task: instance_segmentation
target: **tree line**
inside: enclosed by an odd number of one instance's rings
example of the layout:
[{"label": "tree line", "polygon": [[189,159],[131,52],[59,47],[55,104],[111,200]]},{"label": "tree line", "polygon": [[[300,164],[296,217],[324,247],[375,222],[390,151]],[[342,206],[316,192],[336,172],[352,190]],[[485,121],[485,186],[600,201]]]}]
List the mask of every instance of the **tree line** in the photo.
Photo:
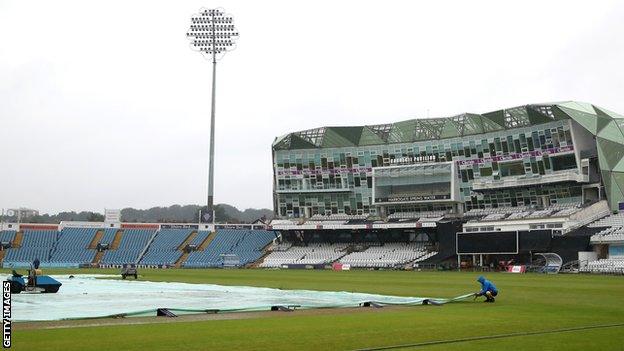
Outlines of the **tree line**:
[{"label": "tree line", "polygon": [[[168,207],[155,207],[147,209],[143,209],[125,208],[121,210],[121,220],[124,222],[179,223],[197,223],[199,219],[199,211],[206,208],[205,206],[193,205],[173,205]],[[216,222],[223,223],[251,223],[256,220],[261,219],[268,220],[273,218],[273,211],[269,209],[246,209],[242,211],[233,206],[226,204],[217,204],[215,207],[215,214]],[[74,211],[64,211],[57,214],[41,214],[37,216],[25,217],[21,218],[21,222],[28,223],[44,223],[57,224],[63,221],[104,222],[104,214],[95,212],[87,211],[76,212]],[[17,222],[17,216],[0,216],[1,220],[7,222]]]}]

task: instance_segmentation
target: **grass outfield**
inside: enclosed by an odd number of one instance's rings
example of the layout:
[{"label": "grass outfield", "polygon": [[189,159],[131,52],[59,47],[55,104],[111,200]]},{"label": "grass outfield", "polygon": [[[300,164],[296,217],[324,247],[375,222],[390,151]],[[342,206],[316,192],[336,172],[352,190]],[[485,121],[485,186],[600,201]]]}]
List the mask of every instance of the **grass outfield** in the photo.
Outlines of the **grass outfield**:
[{"label": "grass outfield", "polygon": [[[566,331],[561,329],[624,323],[624,277],[587,275],[552,275],[491,273],[486,276],[494,281],[501,292],[495,304],[467,301],[438,307],[430,306],[405,307],[360,311],[338,311],[328,314],[274,312],[276,317],[227,320],[51,329],[21,330],[17,324],[13,333],[13,348],[17,350],[260,350],[348,350],[503,335],[507,334],[540,333],[396,349],[454,350],[624,350],[624,326],[616,326]],[[478,290],[477,273],[381,271],[347,271],[343,272],[287,270],[140,270],[142,280],[260,286],[287,289],[303,289],[364,292],[392,295],[450,297]],[[47,274],[64,273],[118,273],[118,270],[81,270],[46,270]]]}]

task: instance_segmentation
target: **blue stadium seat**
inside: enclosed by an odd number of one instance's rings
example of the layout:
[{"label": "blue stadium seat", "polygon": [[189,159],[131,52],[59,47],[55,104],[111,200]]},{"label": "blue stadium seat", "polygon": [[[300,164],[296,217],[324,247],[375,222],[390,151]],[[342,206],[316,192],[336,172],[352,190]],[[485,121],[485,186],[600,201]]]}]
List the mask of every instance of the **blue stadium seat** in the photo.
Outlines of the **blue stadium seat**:
[{"label": "blue stadium seat", "polygon": [[122,237],[119,246],[118,250],[107,250],[104,255],[101,261],[102,264],[109,264],[118,265],[137,262],[141,253],[156,230],[150,229],[124,229]]},{"label": "blue stadium seat", "polygon": [[176,250],[194,230],[188,229],[163,229],[156,234],[156,235],[148,250],[139,263],[149,265],[158,265],[163,264],[172,265],[179,259],[183,252]]},{"label": "blue stadium seat", "polygon": [[92,228],[64,228],[60,233],[59,237],[51,254],[50,262],[60,266],[67,265],[69,266],[74,265],[91,263],[95,256],[97,250],[89,250],[88,246],[93,239],[98,229]]},{"label": "blue stadium seat", "polygon": [[[21,248],[7,249],[3,263],[5,267],[26,267],[37,257],[43,266],[72,267],[93,262],[97,250],[87,248],[100,228],[65,228],[60,232],[53,230],[24,230]],[[137,262],[148,265],[174,265],[183,253],[178,249],[194,230],[188,229],[164,229],[156,233],[154,229],[122,229],[123,233],[118,248],[114,250],[108,249],[99,263],[106,265],[118,265]],[[205,250],[190,253],[184,267],[223,267],[223,254],[232,254],[238,257],[241,266],[257,260],[262,256],[262,249],[276,237],[274,231],[237,229],[222,229],[217,232],[214,239]],[[105,228],[100,244],[111,244],[120,228]],[[190,243],[198,246],[207,239],[210,233],[206,231],[199,231]],[[0,231],[0,241],[13,241],[16,231]],[[140,258],[145,249],[145,254]]]},{"label": "blue stadium seat", "polygon": [[23,265],[27,265],[36,259],[40,260],[42,264],[49,262],[50,254],[58,235],[58,232],[54,230],[24,230],[21,248],[12,248],[7,251],[2,264],[7,267]]},{"label": "blue stadium seat", "polygon": [[214,239],[204,251],[195,251],[190,254],[184,265],[186,267],[223,267],[223,254],[233,254],[238,256],[241,266],[255,261],[262,256],[262,249],[267,245],[276,237],[274,231],[260,230],[222,229],[217,231]]}]

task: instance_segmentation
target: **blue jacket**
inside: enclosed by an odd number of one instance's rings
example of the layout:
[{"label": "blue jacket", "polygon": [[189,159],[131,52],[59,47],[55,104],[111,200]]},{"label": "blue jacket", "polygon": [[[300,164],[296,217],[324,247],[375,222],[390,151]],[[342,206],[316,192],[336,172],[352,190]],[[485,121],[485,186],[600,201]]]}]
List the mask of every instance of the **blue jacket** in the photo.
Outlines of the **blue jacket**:
[{"label": "blue jacket", "polygon": [[497,294],[499,292],[498,291],[495,285],[490,281],[486,279],[482,276],[480,276],[477,280],[481,285],[481,291],[479,292],[481,295],[487,293],[485,292],[490,291]]}]

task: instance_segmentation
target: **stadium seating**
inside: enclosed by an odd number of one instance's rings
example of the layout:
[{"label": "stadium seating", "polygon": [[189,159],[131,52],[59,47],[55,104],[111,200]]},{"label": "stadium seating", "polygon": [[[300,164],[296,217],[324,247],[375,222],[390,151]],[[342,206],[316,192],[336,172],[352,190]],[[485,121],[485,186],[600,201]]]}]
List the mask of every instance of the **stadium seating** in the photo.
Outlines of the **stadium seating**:
[{"label": "stadium seating", "polygon": [[148,265],[168,264],[169,265],[174,264],[179,259],[182,254],[182,252],[177,249],[194,230],[189,229],[162,229],[155,236],[146,253],[141,259],[140,263]]},{"label": "stadium seating", "polygon": [[269,223],[272,225],[295,225],[299,223],[295,221],[288,219],[274,219]]},{"label": "stadium seating", "polygon": [[16,231],[8,230],[4,230],[0,231],[0,242],[11,242],[13,241],[15,237]]},{"label": "stadium seating", "polygon": [[[553,210],[549,209],[544,209],[546,210],[541,210],[535,211],[531,213],[527,216],[525,217],[533,219],[534,218],[544,218],[550,216],[553,212]],[[523,212],[521,213],[525,213],[527,212]],[[558,213],[562,211],[557,212]]]},{"label": "stadium seating", "polygon": [[492,213],[487,215],[480,220],[484,221],[496,221],[504,219],[507,215],[507,212],[503,212],[501,213]]},{"label": "stadium seating", "polygon": [[345,224],[348,222],[345,220],[307,220],[306,219],[305,224],[310,225],[322,225],[326,226],[335,225],[340,225]]},{"label": "stadium seating", "polygon": [[[3,262],[6,267],[27,265],[38,257],[44,266],[75,266],[93,262],[97,250],[88,248],[99,230],[104,230],[100,243],[111,245],[121,230],[119,246],[105,250],[99,263],[105,266],[133,263],[148,265],[173,265],[181,258],[183,253],[179,248],[194,230],[188,229],[165,229],[158,231],[152,229],[82,228],[66,228],[59,232],[52,230],[24,230],[21,248],[8,248]],[[371,268],[391,268],[422,261],[437,253],[428,252],[423,245],[412,243],[387,243],[381,246],[377,243],[358,244],[348,243],[310,243],[306,246],[293,245],[293,243],[284,242],[272,247],[270,252],[261,263],[260,267],[279,267],[285,264],[298,264],[305,265],[328,264],[339,261],[356,267]],[[211,234],[207,231],[199,231],[189,243],[201,249],[189,253],[186,261],[182,260],[184,267],[222,267],[229,264],[241,266],[258,261],[263,256],[263,249],[277,237],[275,231],[239,229],[219,229],[205,249],[199,247]],[[11,241],[15,235],[15,231],[2,231],[0,235],[1,241]],[[327,225],[346,220],[326,217],[322,220],[309,220]],[[440,215],[432,211],[431,215]]]},{"label": "stadium seating", "polygon": [[104,232],[104,234],[100,241],[100,244],[106,245],[106,244],[110,245],[113,241],[116,234],[119,230],[120,229],[114,228],[106,228]]},{"label": "stadium seating", "polygon": [[259,230],[221,229],[216,232],[214,239],[205,250],[191,252],[183,266],[186,267],[221,267],[225,264],[222,255],[234,255],[238,258],[240,266],[256,261],[262,256],[262,249],[274,239],[275,235],[273,231]]},{"label": "stadium seating", "polygon": [[[97,231],[103,229],[85,228],[66,228],[59,232],[52,230],[24,230],[21,247],[7,249],[3,262],[6,267],[28,266],[35,258],[39,258],[44,266],[74,266],[93,262],[97,250],[88,248]],[[118,232],[122,231],[121,239],[118,248],[105,250],[99,263],[106,265],[121,265],[127,263],[138,263],[148,265],[171,265],[177,262],[183,253],[178,248],[193,231],[189,229],[164,229],[158,232],[154,230],[106,228],[99,243],[111,245]],[[238,258],[241,266],[258,260],[263,254],[263,248],[274,240],[276,236],[275,231],[259,230],[222,229],[217,232],[215,238],[205,250],[190,253],[186,266],[191,267],[223,267],[222,254],[231,254]],[[207,239],[210,233],[206,231],[199,231],[189,243],[198,247]],[[0,241],[11,242],[16,235],[16,231],[0,231]]]},{"label": "stadium seating", "polygon": [[21,248],[10,248],[6,253],[3,262],[4,266],[27,266],[36,259],[38,259],[43,263],[49,262],[50,257],[50,253],[57,239],[58,232],[54,230],[24,230]]},{"label": "stadium seating", "polygon": [[581,272],[595,273],[618,274],[624,274],[624,257],[620,258],[610,259],[602,259],[595,261],[589,262],[587,266],[581,269]]},{"label": "stadium seating", "polygon": [[5,267],[10,267],[13,265],[20,265],[27,266],[37,258],[44,263],[48,261],[50,249],[37,247],[33,248],[27,248],[23,247],[19,249],[9,249],[6,254],[4,258],[3,263]]},{"label": "stadium seating", "polygon": [[590,228],[605,228],[590,237],[590,242],[593,244],[607,243],[620,242],[624,242],[624,213],[620,213],[616,214],[612,214],[595,221],[586,226]]},{"label": "stadium seating", "polygon": [[370,216],[366,215],[358,215],[338,214],[324,215],[316,214],[311,217],[307,219],[306,218],[302,218],[298,220],[288,219],[275,219],[271,221],[271,225],[323,225],[324,227],[334,225],[341,225],[346,224],[350,222],[359,223],[364,221]]},{"label": "stadium seating", "polygon": [[615,226],[613,227],[609,227],[591,236],[590,241],[592,244],[597,243],[611,242],[624,241],[624,228],[619,226]]},{"label": "stadium seating", "polygon": [[294,263],[301,264],[321,264],[330,263],[345,255],[344,250],[350,245],[346,244],[313,244],[300,251],[305,253],[303,257]]},{"label": "stadium seating", "polygon": [[581,210],[581,203],[565,203],[563,204],[554,204],[543,209],[538,210],[527,206],[504,207],[477,209],[472,209],[464,213],[464,216],[469,217],[481,217],[479,220],[486,221],[512,220],[546,218],[549,217],[567,217]]},{"label": "stadium seating", "polygon": [[260,267],[270,268],[279,267],[285,264],[292,264],[304,257],[305,254],[297,251],[274,251],[269,254],[260,265]]},{"label": "stadium seating", "polygon": [[339,214],[335,214],[325,215],[315,214],[317,215],[313,215],[310,219],[312,220],[325,221],[346,221],[354,219],[365,219],[369,216],[367,215],[359,215]]},{"label": "stadium seating", "polygon": [[381,246],[377,243],[358,244],[367,248],[363,251],[357,251],[349,253],[349,248],[354,244],[340,244],[316,243],[305,246],[294,246],[288,242],[273,246],[270,254],[265,257],[259,267],[272,268],[295,264],[328,264],[336,261],[356,267],[369,268],[392,268],[412,262],[420,262],[434,256],[437,252],[428,252],[422,244],[410,243],[387,243]]},{"label": "stadium seating", "polygon": [[605,227],[624,227],[624,212],[616,214],[612,214],[589,224],[588,227],[592,228]]},{"label": "stadium seating", "polygon": [[58,240],[54,246],[54,249],[51,254],[50,262],[59,265],[71,265],[91,262],[96,254],[96,250],[89,250],[88,246],[95,235],[98,229],[86,228],[65,228],[60,232]]},{"label": "stadium seating", "polygon": [[354,252],[340,259],[340,263],[352,265],[352,267],[373,268],[390,268],[406,264],[410,262],[420,262],[436,254],[435,252],[428,252],[423,245],[415,243],[387,243],[382,246],[371,246],[365,250],[360,252]]},{"label": "stadium seating", "polygon": [[52,248],[57,238],[57,231],[53,230],[25,230],[23,236],[22,247],[43,248]]},{"label": "stadium seating", "polygon": [[208,231],[199,231],[197,235],[195,237],[191,242],[190,244],[198,246],[209,236],[210,232]]},{"label": "stadium seating", "polygon": [[388,215],[388,219],[408,219],[429,218],[435,218],[442,217],[447,213],[444,211],[423,211],[419,212],[396,212]]},{"label": "stadium seating", "polygon": [[276,245],[275,245],[271,248],[272,252],[281,251],[286,251],[292,247],[293,245],[292,243],[288,242],[283,242]]},{"label": "stadium seating", "polygon": [[[274,250],[268,255],[260,265],[260,267],[272,268],[273,267],[279,267],[285,264],[319,264],[330,263],[335,261],[346,254],[344,251],[350,244],[339,244],[317,243],[315,244],[310,244],[307,246],[290,246],[286,251]],[[278,248],[282,249],[287,246],[281,246]]]},{"label": "stadium seating", "polygon": [[129,263],[136,263],[139,258],[139,256],[145,248],[151,238],[154,234],[155,230],[149,229],[124,229],[121,241],[117,250],[107,250],[104,255],[101,261],[102,264],[106,264],[119,265]]}]

